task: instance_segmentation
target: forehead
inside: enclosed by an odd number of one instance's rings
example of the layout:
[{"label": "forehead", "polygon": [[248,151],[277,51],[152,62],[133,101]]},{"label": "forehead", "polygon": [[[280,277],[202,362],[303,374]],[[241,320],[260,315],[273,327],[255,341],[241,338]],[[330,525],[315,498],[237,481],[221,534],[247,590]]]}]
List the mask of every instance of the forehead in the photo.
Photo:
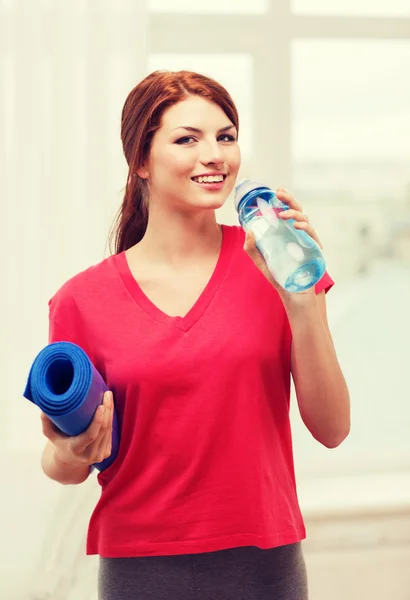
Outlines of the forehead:
[{"label": "forehead", "polygon": [[221,128],[230,124],[231,122],[220,106],[198,96],[190,96],[167,109],[164,113],[162,119],[162,129],[170,130],[182,126],[189,126],[201,129],[208,127],[212,127]]}]

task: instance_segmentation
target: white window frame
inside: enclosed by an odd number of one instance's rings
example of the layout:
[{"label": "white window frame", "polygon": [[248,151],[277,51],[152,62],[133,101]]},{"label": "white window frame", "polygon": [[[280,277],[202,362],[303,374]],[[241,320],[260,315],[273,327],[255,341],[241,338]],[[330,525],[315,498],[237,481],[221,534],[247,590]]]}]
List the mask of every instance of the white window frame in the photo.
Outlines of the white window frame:
[{"label": "white window frame", "polygon": [[[273,184],[278,181],[286,187],[292,187],[291,108],[291,41],[303,39],[388,40],[410,39],[410,17],[330,16],[292,14],[291,0],[270,0],[267,14],[233,14],[149,13],[149,27],[150,53],[162,53],[191,54],[194,48],[196,53],[249,53],[254,60],[254,138],[253,142],[254,152],[252,171],[255,177]],[[258,148],[270,148],[270,152],[258,152]]]},{"label": "white window frame", "polygon": [[[149,53],[192,54],[193,50],[198,54],[215,53],[248,53],[252,57],[254,66],[253,133],[253,155],[250,166],[254,177],[274,185],[278,183],[292,189],[291,72],[291,43],[296,40],[410,40],[410,17],[393,17],[304,15],[291,12],[291,0],[270,0],[268,13],[262,14],[234,14],[150,13],[148,21],[150,29],[148,37],[150,44]],[[410,456],[386,456],[380,463],[372,457],[365,457],[357,464],[346,463],[346,457],[340,456],[336,464],[319,467],[325,479],[331,480],[331,474],[344,476],[365,471],[376,476],[393,468],[407,474]],[[396,459],[401,459],[399,465]]]}]

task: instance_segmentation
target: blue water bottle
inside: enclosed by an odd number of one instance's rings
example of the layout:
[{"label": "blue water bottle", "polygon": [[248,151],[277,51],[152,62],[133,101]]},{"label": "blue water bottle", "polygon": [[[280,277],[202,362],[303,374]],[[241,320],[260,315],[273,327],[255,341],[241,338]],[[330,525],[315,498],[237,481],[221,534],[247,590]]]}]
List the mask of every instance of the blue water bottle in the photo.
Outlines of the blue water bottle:
[{"label": "blue water bottle", "polygon": [[276,194],[268,187],[255,181],[245,179],[239,182],[235,189],[235,196],[234,201],[240,223],[243,229],[254,233],[257,247],[261,252],[274,279],[288,292],[301,292],[314,286],[324,275],[326,268],[324,257],[319,246],[305,231],[293,228],[294,219],[284,220],[279,218],[277,214],[290,208],[277,198]]}]

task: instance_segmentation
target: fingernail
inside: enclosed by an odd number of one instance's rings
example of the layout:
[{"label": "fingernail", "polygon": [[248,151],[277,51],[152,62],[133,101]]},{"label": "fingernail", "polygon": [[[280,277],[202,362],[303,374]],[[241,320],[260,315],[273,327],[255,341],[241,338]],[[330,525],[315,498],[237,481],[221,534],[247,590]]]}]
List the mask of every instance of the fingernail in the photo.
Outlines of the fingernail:
[{"label": "fingernail", "polygon": [[105,411],[105,409],[104,405],[101,405],[100,407],[100,411],[103,415]]}]

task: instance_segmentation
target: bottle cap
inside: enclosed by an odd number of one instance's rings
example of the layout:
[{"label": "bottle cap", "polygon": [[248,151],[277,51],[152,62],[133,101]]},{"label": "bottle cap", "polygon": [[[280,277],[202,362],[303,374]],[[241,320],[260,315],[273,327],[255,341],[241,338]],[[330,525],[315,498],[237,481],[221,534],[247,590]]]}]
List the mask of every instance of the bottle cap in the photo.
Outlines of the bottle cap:
[{"label": "bottle cap", "polygon": [[265,188],[266,186],[256,181],[247,179],[243,179],[235,186],[234,205],[236,210],[238,211],[239,204],[245,195],[254,190],[260,188]]}]

